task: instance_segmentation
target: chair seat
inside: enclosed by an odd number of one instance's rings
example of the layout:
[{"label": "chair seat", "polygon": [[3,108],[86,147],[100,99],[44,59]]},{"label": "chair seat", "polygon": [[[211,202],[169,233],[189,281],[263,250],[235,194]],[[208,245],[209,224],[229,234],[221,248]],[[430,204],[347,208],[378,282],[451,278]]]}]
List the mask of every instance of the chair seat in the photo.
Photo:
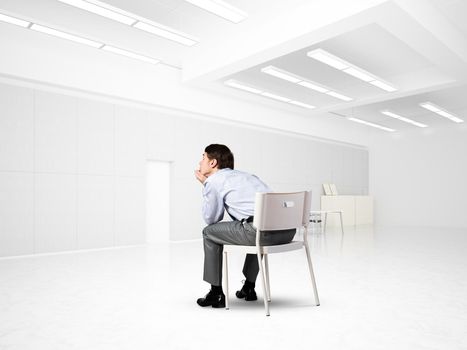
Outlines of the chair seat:
[{"label": "chair seat", "polygon": [[[302,249],[304,245],[303,241],[294,241],[285,244],[277,245],[265,246],[261,246],[261,254],[268,254],[284,252]],[[229,245],[224,245],[224,252],[239,252],[253,254],[257,254],[257,246]]]}]

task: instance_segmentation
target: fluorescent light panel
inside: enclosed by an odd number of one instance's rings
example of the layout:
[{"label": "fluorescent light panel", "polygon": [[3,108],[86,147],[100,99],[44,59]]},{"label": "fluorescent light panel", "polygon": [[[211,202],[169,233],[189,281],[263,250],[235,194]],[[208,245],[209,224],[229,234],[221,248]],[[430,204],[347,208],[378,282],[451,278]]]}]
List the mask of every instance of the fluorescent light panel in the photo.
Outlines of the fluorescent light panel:
[{"label": "fluorescent light panel", "polygon": [[295,76],[290,73],[280,69],[273,66],[269,66],[261,69],[262,72],[276,77],[293,83],[298,83],[304,79],[299,78]]},{"label": "fluorescent light panel", "polygon": [[326,94],[331,96],[342,100],[347,102],[352,100],[352,98],[346,96],[333,91],[330,91],[326,92]]},{"label": "fluorescent light panel", "polygon": [[231,80],[226,81],[223,83],[229,86],[253,93],[259,94],[263,91],[260,90],[249,86],[231,79]]},{"label": "fluorescent light panel", "polygon": [[104,45],[101,43],[74,35],[67,33],[54,29],[40,25],[36,24],[31,24],[33,25],[29,28],[32,29],[32,30],[47,34],[78,43],[87,45],[96,48],[100,48]]},{"label": "fluorescent light panel", "polygon": [[309,81],[304,78],[271,65],[261,69],[261,72],[271,75],[276,77],[302,86],[319,92],[327,94],[331,96],[345,101],[349,101],[354,100],[351,98],[336,92],[328,88]]},{"label": "fluorescent light panel", "polygon": [[307,53],[307,56],[319,61],[339,70],[355,77],[363,81],[371,84],[388,92],[392,92],[397,90],[396,88],[389,84],[383,81],[372,74],[338,57],[333,55],[326,51],[322,49],[315,49]]},{"label": "fluorescent light panel", "polygon": [[242,21],[248,17],[248,14],[241,10],[232,6],[224,1],[218,0],[184,0],[194,5],[210,12],[234,23],[238,23]]},{"label": "fluorescent light panel", "polygon": [[[71,34],[58,30],[52,28],[29,22],[25,21],[1,14],[0,15],[0,21],[4,21],[10,23],[19,25],[23,27],[29,28],[35,31],[71,41],[107,51],[117,54],[149,63],[156,64],[160,62],[159,60],[151,57],[139,54],[129,51],[111,46],[92,40]],[[11,17],[14,21],[10,20]]]},{"label": "fluorescent light panel", "polygon": [[96,0],[57,0],[61,2],[93,13],[119,22],[167,39],[180,43],[187,46],[191,46],[197,43],[198,39],[160,24],[113,6],[109,5],[106,3]]},{"label": "fluorescent light panel", "polygon": [[16,25],[27,28],[31,23],[31,22],[26,21],[13,17],[6,15],[0,13],[0,21]]},{"label": "fluorescent light panel", "polygon": [[284,102],[288,102],[292,100],[291,99],[281,96],[267,92],[262,92],[261,95],[274,99]]},{"label": "fluorescent light panel", "polygon": [[329,89],[325,88],[309,82],[310,81],[300,81],[302,82],[297,83],[302,86],[319,92],[324,93],[325,93],[329,91]]},{"label": "fluorescent light panel", "polygon": [[380,112],[385,115],[402,121],[416,126],[419,127],[424,128],[428,126],[426,124],[420,123],[408,118],[404,117],[392,112],[386,110]]},{"label": "fluorescent light panel", "polygon": [[198,43],[198,39],[183,33],[174,30],[151,21],[140,21],[136,22],[133,26],[134,27],[147,32],[160,36],[187,46],[192,46],[197,43]]},{"label": "fluorescent light panel", "polygon": [[357,118],[351,117],[346,118],[351,121],[355,122],[369,126],[383,130],[390,132],[393,132],[397,130],[389,128],[381,125],[369,122]]},{"label": "fluorescent light panel", "polygon": [[109,5],[105,3],[99,1],[87,0],[88,1],[80,0],[57,0],[67,4],[93,13],[119,22],[128,25],[135,24],[136,20],[130,16],[129,16],[123,11],[115,7]]},{"label": "fluorescent light panel", "polygon": [[357,78],[365,82],[370,82],[375,80],[375,78],[364,72],[359,69],[352,67],[350,67],[343,70],[344,72]]},{"label": "fluorescent light panel", "polygon": [[233,79],[231,79],[224,82],[225,85],[242,90],[253,93],[258,94],[262,96],[274,99],[282,102],[286,102],[294,105],[309,109],[313,109],[317,107],[308,104],[285,97],[265,91],[256,88],[243,83],[237,81]]},{"label": "fluorescent light panel", "polygon": [[111,46],[107,45],[106,45],[102,47],[103,50],[117,54],[121,55],[138,60],[149,63],[154,64],[158,64],[160,61],[156,59],[146,56],[142,55],[129,51]]},{"label": "fluorescent light panel", "polygon": [[289,103],[305,108],[311,109],[315,109],[316,108],[315,106],[304,103],[297,101],[291,100],[293,101],[289,101]]},{"label": "fluorescent light panel", "polygon": [[424,102],[426,103],[421,103],[420,106],[426,109],[436,113],[442,110],[438,107],[429,102]]},{"label": "fluorescent light panel", "polygon": [[349,67],[349,64],[343,60],[321,49],[317,49],[307,53],[307,56],[333,67],[339,70],[342,70]]},{"label": "fluorescent light panel", "polygon": [[430,111],[449,119],[454,122],[459,123],[465,122],[464,121],[464,120],[448,112],[444,109],[430,102],[425,102],[420,104],[420,106]]},{"label": "fluorescent light panel", "polygon": [[386,83],[382,82],[378,80],[376,80],[369,82],[369,83],[382,89],[388,92],[392,92],[397,91],[397,89],[390,85]]}]

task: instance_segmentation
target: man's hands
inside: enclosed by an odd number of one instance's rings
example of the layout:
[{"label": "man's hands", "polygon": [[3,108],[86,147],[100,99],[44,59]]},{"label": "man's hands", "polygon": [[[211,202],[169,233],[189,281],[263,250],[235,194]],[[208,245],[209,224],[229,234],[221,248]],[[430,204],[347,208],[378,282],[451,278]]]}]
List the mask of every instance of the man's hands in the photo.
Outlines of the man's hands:
[{"label": "man's hands", "polygon": [[195,174],[196,179],[202,184],[206,181],[207,177],[200,172],[200,170],[195,170],[194,174]]}]

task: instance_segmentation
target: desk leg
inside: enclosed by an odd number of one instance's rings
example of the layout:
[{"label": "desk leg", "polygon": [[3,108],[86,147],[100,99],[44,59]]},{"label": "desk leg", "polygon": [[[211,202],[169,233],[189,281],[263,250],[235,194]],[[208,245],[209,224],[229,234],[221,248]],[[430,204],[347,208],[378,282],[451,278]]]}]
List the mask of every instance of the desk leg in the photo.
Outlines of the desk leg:
[{"label": "desk leg", "polygon": [[328,213],[326,212],[325,211],[324,222],[324,228],[323,232],[324,234],[326,233],[327,223],[327,217]]},{"label": "desk leg", "polygon": [[341,228],[342,234],[344,234],[343,221],[342,216],[342,212],[339,213],[340,217]]}]

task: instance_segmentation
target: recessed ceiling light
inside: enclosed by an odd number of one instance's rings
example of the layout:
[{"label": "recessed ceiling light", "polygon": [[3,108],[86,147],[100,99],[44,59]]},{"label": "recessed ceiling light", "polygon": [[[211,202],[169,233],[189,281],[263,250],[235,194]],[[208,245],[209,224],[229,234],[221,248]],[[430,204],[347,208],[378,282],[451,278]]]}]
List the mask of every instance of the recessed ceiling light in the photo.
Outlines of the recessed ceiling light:
[{"label": "recessed ceiling light", "polygon": [[144,21],[139,21],[134,24],[133,27],[165,38],[182,44],[187,46],[191,46],[199,42],[199,40],[195,38],[184,33],[178,32],[173,29],[156,23],[148,20]]},{"label": "recessed ceiling light", "polygon": [[129,51],[111,46],[107,45],[106,45],[102,47],[103,50],[111,52],[117,54],[121,55],[138,60],[153,64],[157,64],[161,61],[159,60],[154,58],[139,54]]},{"label": "recessed ceiling light", "polygon": [[302,81],[298,83],[298,84],[302,86],[319,92],[324,93],[328,92],[330,90],[328,89],[323,87],[315,84],[308,81]]},{"label": "recessed ceiling light", "polygon": [[444,109],[430,102],[425,102],[420,104],[420,106],[437,114],[449,119],[454,122],[459,123],[465,122],[464,121],[464,120],[450,113]]},{"label": "recessed ceiling light", "polygon": [[381,125],[369,122],[357,118],[351,117],[346,118],[351,121],[355,122],[369,126],[383,130],[390,132],[393,132],[397,130],[389,128]]},{"label": "recessed ceiling light", "polygon": [[333,91],[327,91],[326,94],[334,97],[348,102],[348,101],[352,101],[353,99],[344,95],[338,93]]},{"label": "recessed ceiling light", "polygon": [[262,92],[261,95],[274,99],[284,102],[288,102],[292,100],[291,99],[286,97],[280,96],[272,93],[266,92]]},{"label": "recessed ceiling light", "polygon": [[375,78],[359,69],[357,69],[353,67],[350,67],[343,70],[344,72],[357,78],[361,80],[366,82],[370,82],[375,80]]},{"label": "recessed ceiling light", "polygon": [[[71,41],[77,43],[82,44],[114,53],[135,59],[153,64],[156,64],[160,62],[159,60],[151,57],[139,54],[126,50],[118,48],[99,42],[68,33],[55,29],[34,23],[28,23],[28,28],[35,31]],[[26,21],[18,19],[21,23]],[[0,13],[0,20],[3,18]]]},{"label": "recessed ceiling light", "polygon": [[31,24],[33,25],[29,28],[32,29],[32,30],[47,34],[58,37],[64,39],[83,44],[96,48],[101,48],[104,44],[78,36],[47,27],[41,25],[35,24]]},{"label": "recessed ceiling light", "polygon": [[218,0],[184,0],[194,5],[210,12],[234,23],[238,23],[242,21],[248,17],[248,14],[241,10],[232,6],[224,1]]},{"label": "recessed ceiling light", "polygon": [[251,87],[243,83],[238,82],[232,79],[226,81],[223,83],[229,86],[253,93],[259,94],[263,91],[252,87]]},{"label": "recessed ceiling light", "polygon": [[321,49],[317,49],[307,53],[307,56],[333,67],[339,70],[342,70],[349,67],[349,64],[341,59]]},{"label": "recessed ceiling light", "polygon": [[313,109],[317,107],[300,101],[292,100],[289,98],[285,97],[266,91],[256,88],[244,83],[237,81],[233,79],[230,79],[226,81],[225,80],[224,84],[231,87],[243,90],[249,92],[261,95],[262,96],[274,99],[279,101],[288,103],[308,109]]},{"label": "recessed ceiling light", "polygon": [[91,0],[57,0],[67,4],[96,14],[119,22],[125,24],[130,25],[135,24],[136,20],[130,16],[129,16],[122,10],[99,1]]},{"label": "recessed ceiling light", "polygon": [[267,66],[269,67],[262,68],[261,71],[262,72],[276,77],[293,83],[297,83],[303,80],[287,72],[273,66]]},{"label": "recessed ceiling light", "polygon": [[398,90],[390,84],[385,82],[381,79],[370,73],[322,49],[315,49],[307,53],[307,56],[319,61],[339,70],[355,77],[363,81],[371,84],[388,92],[392,92]]},{"label": "recessed ceiling light", "polygon": [[436,113],[440,111],[441,111],[441,109],[433,104],[429,102],[424,102],[426,103],[421,103],[420,106],[426,109]]},{"label": "recessed ceiling light", "polygon": [[428,126],[426,124],[420,123],[408,118],[404,117],[392,112],[386,110],[380,112],[385,115],[402,121],[416,126],[419,127],[424,128]]},{"label": "recessed ceiling light", "polygon": [[302,107],[310,109],[314,109],[316,108],[315,106],[304,103],[297,101],[291,100],[293,101],[289,101],[289,103]]},{"label": "recessed ceiling light", "polygon": [[131,13],[97,0],[57,0],[61,2],[93,13],[119,22],[156,35],[182,44],[187,46],[191,46],[197,43],[198,39],[186,34],[160,24],[132,13]]},{"label": "recessed ceiling light", "polygon": [[271,65],[261,69],[261,72],[268,74],[273,76],[302,86],[322,93],[325,93],[336,98],[346,101],[350,101],[353,99],[346,96],[331,90],[331,89],[323,86],[317,83],[309,81],[302,77],[289,72]]},{"label": "recessed ceiling light", "polygon": [[31,23],[31,22],[26,21],[13,17],[6,15],[0,13],[0,21],[16,25],[27,28]]},{"label": "recessed ceiling light", "polygon": [[386,83],[382,82],[378,80],[374,80],[370,82],[369,83],[382,89],[388,92],[392,92],[397,91],[397,89],[390,85]]}]

